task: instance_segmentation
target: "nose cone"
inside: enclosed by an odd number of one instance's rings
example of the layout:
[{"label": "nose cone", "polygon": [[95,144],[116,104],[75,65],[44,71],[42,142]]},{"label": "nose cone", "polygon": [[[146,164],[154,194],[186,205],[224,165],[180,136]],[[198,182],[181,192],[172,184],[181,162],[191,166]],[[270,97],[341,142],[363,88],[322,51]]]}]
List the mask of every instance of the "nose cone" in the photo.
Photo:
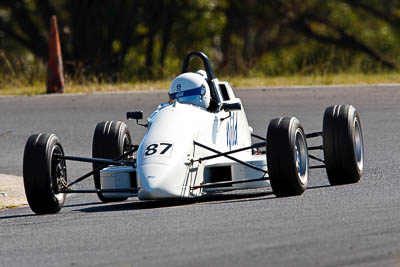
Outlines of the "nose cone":
[{"label": "nose cone", "polygon": [[199,133],[200,126],[210,121],[210,114],[202,109],[191,105],[181,104],[177,101],[173,105],[169,105],[159,109],[157,113],[152,115],[151,124],[139,147],[137,154],[137,174],[140,181],[140,189],[138,195],[139,199],[158,199],[173,198],[190,197],[189,167],[188,162],[190,158],[194,155],[194,149],[193,140],[195,140]]},{"label": "nose cone", "polygon": [[138,168],[141,186],[141,188],[138,193],[139,199],[144,200],[164,199],[171,198],[176,198],[181,197],[182,185],[176,184],[176,179],[174,179],[173,175],[170,175],[169,166],[161,164],[147,164],[141,166]]}]

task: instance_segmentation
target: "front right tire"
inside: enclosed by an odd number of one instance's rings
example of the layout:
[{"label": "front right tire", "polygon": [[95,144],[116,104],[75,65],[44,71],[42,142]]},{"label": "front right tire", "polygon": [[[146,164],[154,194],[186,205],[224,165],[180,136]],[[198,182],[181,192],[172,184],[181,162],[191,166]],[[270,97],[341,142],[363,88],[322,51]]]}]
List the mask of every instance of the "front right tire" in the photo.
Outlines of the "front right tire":
[{"label": "front right tire", "polygon": [[66,195],[65,193],[59,193],[60,189],[67,185],[67,181],[66,164],[64,159],[59,159],[56,155],[64,155],[63,149],[57,136],[53,134],[36,134],[29,137],[24,150],[23,165],[23,177],[26,197],[29,205],[33,212],[37,214],[51,214],[58,213],[61,209],[64,203]]},{"label": "front right tire", "polygon": [[[98,123],[95,129],[93,138],[92,153],[93,158],[114,159],[122,155],[130,149],[132,144],[130,135],[128,127],[124,122],[118,121],[105,121]],[[116,198],[112,198],[106,197],[101,193],[97,193],[99,199],[103,202],[114,202],[123,201],[127,199],[127,197]],[[95,187],[97,189],[101,189],[100,171],[98,171],[93,174]],[[93,163],[93,170],[103,165],[98,163]]]}]

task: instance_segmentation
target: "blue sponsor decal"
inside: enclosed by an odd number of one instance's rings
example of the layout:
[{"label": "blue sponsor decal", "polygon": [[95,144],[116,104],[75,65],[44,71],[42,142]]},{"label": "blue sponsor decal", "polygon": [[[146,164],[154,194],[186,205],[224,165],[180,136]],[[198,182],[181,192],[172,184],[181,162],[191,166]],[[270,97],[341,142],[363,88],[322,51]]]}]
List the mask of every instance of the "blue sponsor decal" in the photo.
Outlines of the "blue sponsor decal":
[{"label": "blue sponsor decal", "polygon": [[232,149],[232,146],[236,146],[238,143],[238,133],[237,124],[238,116],[236,112],[232,112],[231,115],[227,124],[226,132],[227,136],[227,146],[231,152]]}]

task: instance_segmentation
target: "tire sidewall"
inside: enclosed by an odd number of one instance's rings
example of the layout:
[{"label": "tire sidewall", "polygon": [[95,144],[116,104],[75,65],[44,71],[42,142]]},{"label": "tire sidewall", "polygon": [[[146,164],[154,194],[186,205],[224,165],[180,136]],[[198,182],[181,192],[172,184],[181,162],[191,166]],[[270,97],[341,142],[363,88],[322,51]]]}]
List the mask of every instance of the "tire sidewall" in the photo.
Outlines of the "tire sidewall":
[{"label": "tire sidewall", "polygon": [[64,154],[62,146],[57,136],[53,134],[36,134],[38,135],[33,135],[29,138],[25,147],[23,165],[23,173],[25,192],[30,208],[37,214],[49,214],[56,213],[60,211],[65,201],[65,194],[62,193],[56,194],[54,188],[57,184],[57,179],[52,170],[53,156],[56,146]]},{"label": "tire sidewall", "polygon": [[[351,105],[337,105],[329,107],[325,110],[323,122],[323,142],[325,163],[328,179],[331,185],[337,185],[355,183],[359,181],[362,175],[363,169],[363,164],[359,165],[357,162],[357,158],[355,144],[355,121],[358,120],[361,145],[363,149],[363,140],[361,123],[357,110]],[[364,161],[364,152],[362,148],[361,153],[361,160]]]},{"label": "tire sidewall", "polygon": [[[309,167],[308,157],[307,144],[303,128],[297,118],[293,117],[283,117],[271,121],[268,127],[267,138],[267,162],[271,186],[275,195],[278,197],[292,196],[302,194],[306,188],[308,180]],[[303,141],[304,149],[305,154],[303,160],[305,160],[306,168],[304,179],[300,178],[296,164],[296,134],[299,133]]]},{"label": "tire sidewall", "polygon": [[[124,149],[124,141],[127,140],[128,144],[131,144],[132,140],[128,127],[124,122],[120,121],[104,121],[97,124],[94,133],[92,149],[92,154],[94,158],[98,158],[113,159],[121,155],[125,152]],[[127,199],[127,197],[115,198],[109,198],[105,197],[102,193],[97,193],[99,199],[103,202],[115,202],[122,201]],[[101,189],[100,171],[94,173],[94,183],[96,189]],[[102,165],[102,164],[93,163],[93,169],[95,169]]]},{"label": "tire sidewall", "polygon": [[361,123],[358,113],[354,107],[350,105],[349,110],[349,118],[348,123],[349,123],[348,127],[349,131],[349,139],[351,139],[351,148],[352,152],[351,155],[352,155],[351,159],[356,168],[357,169],[353,170],[354,174],[360,177],[361,177],[363,171],[364,157],[364,151],[362,147],[361,154],[361,162],[362,160],[361,169],[360,167],[357,160],[356,141],[355,125],[356,121],[358,122],[360,129],[359,133],[361,136],[361,140],[362,146],[363,148],[363,139]]}]

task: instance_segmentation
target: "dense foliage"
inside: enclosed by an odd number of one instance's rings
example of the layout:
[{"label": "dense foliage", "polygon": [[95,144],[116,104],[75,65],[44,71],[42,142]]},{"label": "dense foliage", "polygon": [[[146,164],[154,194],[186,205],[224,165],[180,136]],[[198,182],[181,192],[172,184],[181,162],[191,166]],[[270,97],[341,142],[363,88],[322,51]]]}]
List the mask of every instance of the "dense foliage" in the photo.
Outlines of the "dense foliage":
[{"label": "dense foliage", "polygon": [[400,1],[396,0],[273,0],[267,1],[245,0],[118,0],[114,1],[100,0],[1,0],[0,5],[0,72],[15,75],[19,72],[28,72],[34,75],[41,73],[38,62],[46,62],[50,15],[57,14],[60,31],[65,69],[68,75],[78,78],[91,76],[110,80],[157,79],[178,73],[183,55],[194,50],[202,50],[211,56],[216,68],[225,73],[245,75],[257,73],[276,75],[299,73],[327,73],[348,71],[365,72],[376,72],[399,69],[400,51],[399,33],[400,29]]}]

